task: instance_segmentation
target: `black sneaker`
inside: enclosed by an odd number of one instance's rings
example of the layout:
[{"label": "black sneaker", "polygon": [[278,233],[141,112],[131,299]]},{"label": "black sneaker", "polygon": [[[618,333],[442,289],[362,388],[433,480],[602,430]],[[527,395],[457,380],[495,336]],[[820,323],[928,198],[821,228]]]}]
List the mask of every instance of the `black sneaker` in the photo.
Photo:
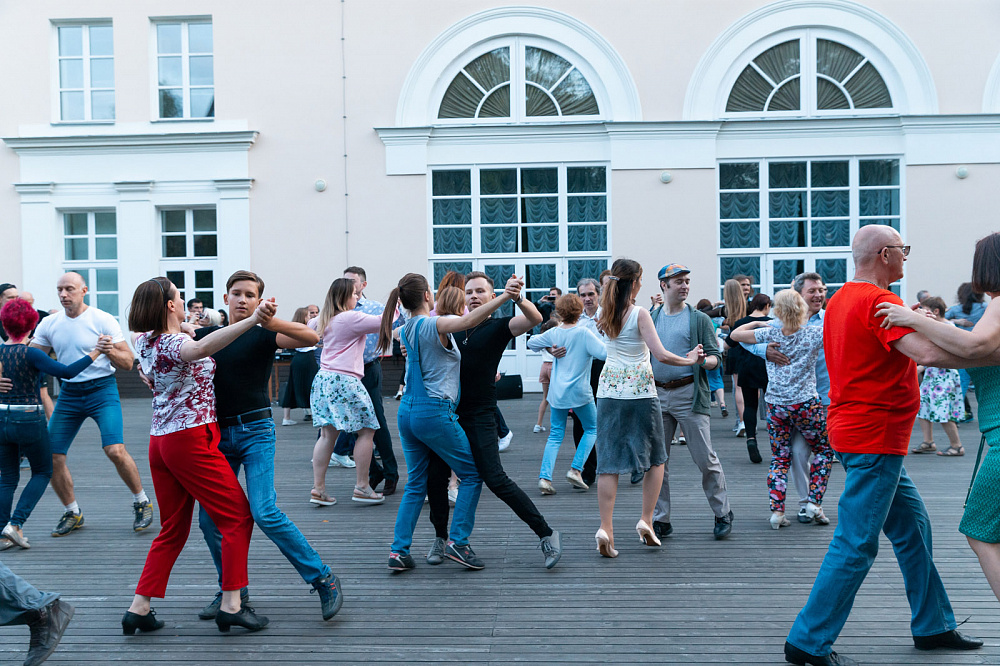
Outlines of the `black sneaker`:
[{"label": "black sneaker", "polygon": [[445,555],[446,557],[472,570],[481,570],[485,568],[485,564],[475,554],[470,545],[457,546],[454,541],[450,540],[446,543]]},{"label": "black sneaker", "polygon": [[412,557],[408,554],[402,554],[394,552],[391,552],[389,558],[388,567],[390,571],[397,572],[401,572],[413,569],[415,568],[415,563]]},{"label": "black sneaker", "polygon": [[801,507],[797,515],[798,522],[805,524],[813,523],[813,518],[807,511],[806,507]]},{"label": "black sneaker", "polygon": [[758,446],[756,438],[747,438],[747,444],[748,454],[752,463],[757,464],[762,463],[762,458]]},{"label": "black sneaker", "polygon": [[341,608],[343,604],[343,597],[339,578],[332,573],[312,583],[314,589],[309,593],[318,593],[321,600],[323,620],[330,620]]},{"label": "black sneaker", "polygon": [[[201,610],[198,615],[200,620],[214,620],[220,609],[222,600],[222,592],[220,591],[215,595],[214,599]],[[241,590],[241,606],[249,605],[250,601],[247,587]]]},{"label": "black sneaker", "polygon": [[552,535],[542,538],[540,542],[540,547],[545,558],[545,569],[552,569],[558,562],[562,554],[560,533],[557,531],[553,531]]},{"label": "black sneaker", "polygon": [[673,531],[671,523],[659,521],[653,521],[653,528],[656,538],[663,539],[671,535]]},{"label": "black sneaker", "polygon": [[68,535],[69,533],[82,527],[84,523],[84,519],[82,513],[75,513],[71,511],[66,511],[61,518],[55,529],[50,533],[54,537],[60,537]]},{"label": "black sneaker", "polygon": [[134,517],[133,530],[137,532],[146,529],[151,525],[153,518],[153,508],[151,502],[147,500],[143,502],[133,502]]},{"label": "black sneaker", "polygon": [[28,653],[24,664],[32,665],[41,664],[54,652],[74,613],[74,607],[58,599],[39,611],[37,619],[29,623],[30,637]]},{"label": "black sneaker", "polygon": [[726,539],[731,532],[734,515],[731,510],[725,517],[715,517],[714,536],[716,540]]},{"label": "black sneaker", "polygon": [[442,538],[436,537],[427,555],[426,560],[429,565],[441,565],[444,561],[446,540]]}]

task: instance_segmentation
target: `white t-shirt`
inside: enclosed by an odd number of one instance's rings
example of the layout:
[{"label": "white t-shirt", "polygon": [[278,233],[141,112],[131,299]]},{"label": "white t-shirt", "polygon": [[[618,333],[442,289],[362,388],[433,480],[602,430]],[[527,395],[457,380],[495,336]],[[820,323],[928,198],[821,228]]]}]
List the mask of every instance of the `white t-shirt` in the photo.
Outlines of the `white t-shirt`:
[{"label": "white t-shirt", "polygon": [[[75,318],[70,318],[62,311],[45,318],[39,323],[32,342],[38,346],[51,347],[55,352],[59,363],[71,364],[95,348],[99,335],[110,335],[114,344],[125,341],[122,330],[117,320],[110,314],[94,307],[88,307]],[[88,381],[113,375],[115,371],[107,355],[100,355],[89,367],[72,379],[60,381],[75,383]]]}]

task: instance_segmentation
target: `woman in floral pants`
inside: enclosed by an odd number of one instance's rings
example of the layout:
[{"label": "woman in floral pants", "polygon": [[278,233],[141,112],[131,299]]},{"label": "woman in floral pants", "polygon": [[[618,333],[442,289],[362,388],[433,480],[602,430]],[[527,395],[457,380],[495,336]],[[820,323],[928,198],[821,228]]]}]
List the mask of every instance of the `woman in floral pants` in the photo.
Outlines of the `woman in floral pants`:
[{"label": "woman in floral pants", "polygon": [[791,459],[791,432],[793,427],[802,434],[812,449],[809,498],[806,511],[816,524],[830,524],[821,507],[832,465],[832,450],[829,444],[826,423],[826,410],[819,399],[816,387],[815,365],[823,343],[823,330],[821,326],[803,327],[808,317],[808,306],[795,290],[785,290],[775,295],[773,315],[777,318],[772,322],[751,322],[733,331],[729,337],[736,342],[759,343],[778,342],[780,351],[790,359],[790,363],[782,367],[767,361],[768,387],[765,395],[772,460],[768,481],[771,514],[770,523],[774,530],[790,524],[784,513],[788,471]]}]

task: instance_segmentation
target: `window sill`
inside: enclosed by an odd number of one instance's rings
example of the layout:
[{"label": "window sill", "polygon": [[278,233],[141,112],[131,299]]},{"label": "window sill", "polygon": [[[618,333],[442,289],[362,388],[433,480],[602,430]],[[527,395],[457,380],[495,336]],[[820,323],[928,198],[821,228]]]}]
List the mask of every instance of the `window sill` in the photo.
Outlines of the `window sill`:
[{"label": "window sill", "polygon": [[69,121],[54,121],[49,124],[52,126],[90,126],[94,125],[111,126],[115,125],[116,121],[114,120],[73,120]]},{"label": "window sill", "polygon": [[210,123],[215,121],[215,117],[211,118],[167,118],[153,119],[149,122],[156,124],[163,123]]}]

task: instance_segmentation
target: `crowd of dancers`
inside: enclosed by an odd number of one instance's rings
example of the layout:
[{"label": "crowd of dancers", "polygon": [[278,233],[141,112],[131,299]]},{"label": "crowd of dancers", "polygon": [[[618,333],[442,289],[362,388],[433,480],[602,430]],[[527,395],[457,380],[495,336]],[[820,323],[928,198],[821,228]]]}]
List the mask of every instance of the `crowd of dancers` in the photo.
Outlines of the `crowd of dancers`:
[{"label": "crowd of dancers", "polygon": [[[891,227],[867,226],[853,238],[855,276],[828,301],[821,275],[806,272],[773,298],[747,292],[737,279],[726,284],[724,305],[689,306],[691,270],[671,263],[657,271],[660,292],[649,309],[636,304],[644,272],[636,261],[620,258],[603,275],[581,280],[572,294],[554,293],[543,311],[523,295],[524,283],[516,274],[499,286],[485,273],[450,274],[435,292],[422,274],[404,274],[383,304],[365,297],[365,270],[353,265],[331,284],[321,308],[301,308],[290,322],[277,318],[275,299],[264,299],[264,280],[250,271],[236,271],[226,283],[227,326],[201,316],[195,326],[175,284],[159,276],[136,287],[128,314],[131,347],[113,317],[86,305],[83,277],[67,272],[57,285],[62,311],[44,319],[22,298],[6,298],[0,314],[7,341],[0,349],[0,524],[4,525],[0,548],[30,548],[23,527],[50,480],[66,510],[51,535],[65,537],[85,524],[65,461],[69,446],[86,417],[96,420],[105,452],[132,495],[133,530],[147,529],[155,516],[124,440],[114,369],[131,370],[134,358],[154,398],[148,460],[161,522],[121,625],[125,635],[161,629],[150,600],[164,597],[172,567],[186,543],[196,500],[200,527],[218,573],[219,591],[198,615],[227,633],[234,626],[257,632],[269,624],[251,605],[246,561],[255,522],[318,596],[324,621],[335,616],[345,602],[340,580],[276,503],[274,484],[275,431],[267,388],[276,350],[296,350],[286,409],[308,405],[317,436],[309,501],[321,507],[337,503],[325,480],[331,463],[355,466],[351,501],[381,505],[400,479],[382,405],[380,358],[397,343],[406,367],[397,420],[407,471],[388,557],[388,569],[397,574],[417,567],[411,549],[425,499],[434,536],[425,561],[434,566],[448,559],[474,571],[486,567],[470,544],[483,483],[538,537],[545,568],[554,568],[562,556],[561,537],[501,465],[496,384],[501,357],[513,338],[533,332],[526,345],[552,358],[544,372],[550,421],[537,482],[541,495],[556,494],[558,452],[572,418],[576,450],[564,481],[582,491],[596,483],[599,524],[593,543],[601,557],[616,558],[614,512],[620,474],[642,485],[642,507],[634,530],[643,545],[654,548],[673,533],[668,466],[672,443],[684,443],[701,473],[716,540],[730,536],[734,519],[721,462],[712,445],[709,421],[713,401],[726,413],[720,374],[734,374],[750,461],[762,462],[757,436],[758,395],[762,389],[772,456],[766,487],[772,529],[784,528],[789,473],[800,494],[798,521],[827,526],[822,503],[836,455],[845,473],[837,527],[808,601],[789,632],[784,655],[791,664],[855,664],[832,650],[885,532],[900,564],[913,614],[911,630],[916,648],[978,649],[983,642],[960,633],[932,557],[930,520],[903,462],[921,402],[917,363],[926,377],[966,367],[977,391],[983,443],[1000,442],[1000,233],[983,238],[976,247],[971,288],[994,299],[965,330],[945,320],[943,303],[908,308],[888,287],[901,277],[909,249]],[[55,594],[40,592],[0,563],[0,624],[29,624],[33,637],[27,663],[39,664],[54,650],[74,611]],[[1000,446],[993,446],[981,461],[961,526],[1000,600]],[[48,426],[40,386],[46,373],[64,382]],[[32,477],[12,508],[21,455],[28,459]],[[236,480],[242,466],[246,488]]]}]

